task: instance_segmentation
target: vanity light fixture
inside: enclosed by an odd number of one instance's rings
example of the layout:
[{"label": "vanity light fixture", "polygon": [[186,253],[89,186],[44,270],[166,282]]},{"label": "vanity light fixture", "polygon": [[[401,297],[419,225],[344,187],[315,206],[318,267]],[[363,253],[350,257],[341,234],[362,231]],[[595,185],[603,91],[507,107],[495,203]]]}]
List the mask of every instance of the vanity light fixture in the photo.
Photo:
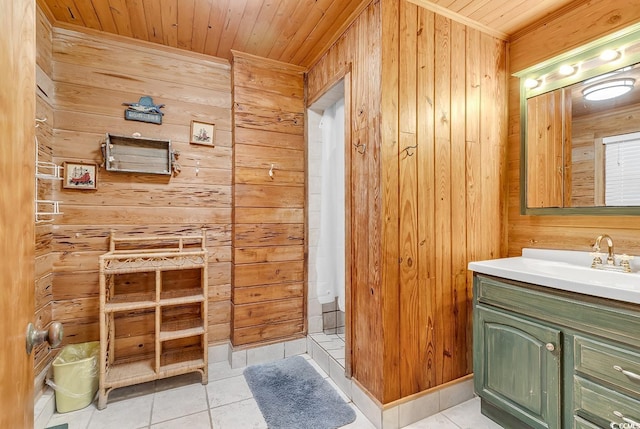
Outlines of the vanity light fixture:
[{"label": "vanity light fixture", "polygon": [[599,57],[602,61],[604,61],[608,62],[613,61],[619,58],[621,54],[618,50],[612,49],[607,49],[602,52]]},{"label": "vanity light fixture", "polygon": [[574,74],[576,70],[576,69],[574,66],[566,64],[564,64],[558,70],[560,74],[564,76],[568,76]]},{"label": "vanity light fixture", "polygon": [[632,91],[635,81],[633,78],[622,78],[620,79],[609,80],[595,84],[586,88],[582,92],[584,98],[589,101],[597,101],[606,100],[618,97]]},{"label": "vanity light fixture", "polygon": [[536,79],[531,78],[527,78],[524,83],[525,87],[530,89],[535,88],[541,83]]}]

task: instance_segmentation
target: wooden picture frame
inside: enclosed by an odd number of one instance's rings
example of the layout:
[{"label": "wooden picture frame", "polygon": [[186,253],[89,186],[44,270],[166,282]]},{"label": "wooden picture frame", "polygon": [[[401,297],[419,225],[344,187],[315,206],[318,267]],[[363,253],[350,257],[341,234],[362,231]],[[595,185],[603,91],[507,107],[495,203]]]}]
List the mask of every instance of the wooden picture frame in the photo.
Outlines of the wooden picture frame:
[{"label": "wooden picture frame", "polygon": [[64,162],[63,165],[64,174],[63,183],[63,188],[70,189],[89,190],[93,190],[97,189],[97,173],[98,169],[96,163],[70,162]]},{"label": "wooden picture frame", "polygon": [[192,120],[190,130],[190,143],[195,144],[204,145],[214,147],[215,124]]}]

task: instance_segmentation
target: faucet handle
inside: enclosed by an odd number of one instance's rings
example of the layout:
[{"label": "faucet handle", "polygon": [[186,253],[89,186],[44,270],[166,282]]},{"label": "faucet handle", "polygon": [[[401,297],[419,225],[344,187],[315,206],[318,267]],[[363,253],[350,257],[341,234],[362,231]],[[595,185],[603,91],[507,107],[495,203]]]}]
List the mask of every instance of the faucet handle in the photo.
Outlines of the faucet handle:
[{"label": "faucet handle", "polygon": [[591,267],[594,268],[599,265],[602,265],[602,258],[603,253],[599,252],[599,248],[596,248],[597,250],[589,254],[593,257]]},{"label": "faucet handle", "polygon": [[624,270],[624,272],[631,272],[630,262],[629,261],[635,257],[626,254],[622,254],[620,257],[620,265]]}]

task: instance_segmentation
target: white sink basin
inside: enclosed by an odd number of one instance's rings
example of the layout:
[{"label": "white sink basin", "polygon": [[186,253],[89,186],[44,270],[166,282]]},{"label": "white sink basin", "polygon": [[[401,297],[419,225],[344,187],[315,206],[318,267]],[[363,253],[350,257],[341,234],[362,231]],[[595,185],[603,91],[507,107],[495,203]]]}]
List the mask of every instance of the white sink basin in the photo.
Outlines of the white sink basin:
[{"label": "white sink basin", "polygon": [[523,256],[473,262],[469,263],[468,268],[472,271],[504,278],[595,296],[640,304],[640,258],[634,258],[631,262],[632,273],[628,273],[600,270],[590,268],[592,257],[588,252],[536,249],[523,249]]}]

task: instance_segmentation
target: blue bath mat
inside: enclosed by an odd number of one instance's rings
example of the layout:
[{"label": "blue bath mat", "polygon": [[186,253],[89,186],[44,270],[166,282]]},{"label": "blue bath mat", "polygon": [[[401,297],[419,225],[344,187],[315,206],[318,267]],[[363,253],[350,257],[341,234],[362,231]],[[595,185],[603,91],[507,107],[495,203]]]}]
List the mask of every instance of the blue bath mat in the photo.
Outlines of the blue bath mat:
[{"label": "blue bath mat", "polygon": [[273,363],[256,365],[248,367],[244,370],[244,376],[263,415],[270,429],[330,429],[337,428],[353,422],[356,417],[355,412],[316,370],[302,356],[295,356]]}]

